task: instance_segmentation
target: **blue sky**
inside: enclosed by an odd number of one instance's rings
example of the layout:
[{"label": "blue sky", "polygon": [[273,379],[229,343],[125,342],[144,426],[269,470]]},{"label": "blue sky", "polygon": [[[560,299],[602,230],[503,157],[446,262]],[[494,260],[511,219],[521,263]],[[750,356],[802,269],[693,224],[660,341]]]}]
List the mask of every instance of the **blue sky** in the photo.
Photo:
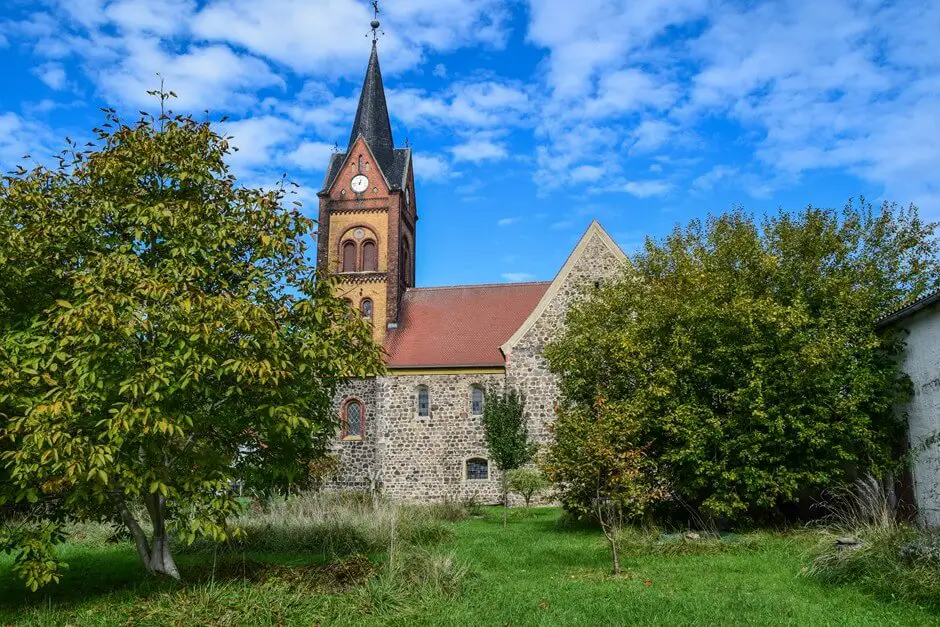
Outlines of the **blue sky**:
[{"label": "blue sky", "polygon": [[[590,220],[596,217],[628,253],[647,235],[661,236],[675,224],[740,205],[756,212],[807,205],[841,206],[850,195],[917,203],[928,216],[940,215],[940,60],[935,41],[940,29],[940,3],[934,1],[814,0],[793,1],[627,0],[385,0],[380,54],[397,146],[409,139],[415,151],[419,220],[417,267],[419,285],[551,279]],[[230,163],[244,183],[263,186],[285,172],[300,185],[311,212],[333,144],[345,146],[369,52],[370,3],[360,0],[79,0],[5,0],[0,25],[4,77],[0,100],[0,166],[7,171],[27,152],[42,160],[61,148],[64,135],[84,139],[101,119],[99,106],[114,106],[133,118],[139,108],[155,108],[145,91],[158,86],[157,71],[180,96],[176,109],[230,116],[225,128],[241,149]]]}]

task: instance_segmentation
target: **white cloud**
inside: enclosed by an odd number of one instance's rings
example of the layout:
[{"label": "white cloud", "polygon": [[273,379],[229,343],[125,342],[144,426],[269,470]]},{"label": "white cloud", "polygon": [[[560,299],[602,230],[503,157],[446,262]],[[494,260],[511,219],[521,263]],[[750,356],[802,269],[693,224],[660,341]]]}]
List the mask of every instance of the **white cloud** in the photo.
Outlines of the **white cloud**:
[{"label": "white cloud", "polygon": [[447,75],[447,68],[443,63],[439,63],[435,65],[432,73],[436,77],[441,78],[445,78]]},{"label": "white cloud", "polygon": [[507,218],[502,218],[497,221],[497,225],[501,227],[508,226],[516,223],[519,221],[519,217],[505,217]]},{"label": "white cloud", "polygon": [[334,151],[334,146],[324,142],[312,141],[305,141],[296,148],[286,155],[286,161],[296,166],[306,170],[318,171],[323,171],[328,164],[330,156]]},{"label": "white cloud", "polygon": [[66,85],[67,76],[65,71],[61,64],[50,62],[34,68],[34,72],[46,86],[54,90],[62,90]]},{"label": "white cloud", "polygon": [[629,181],[619,185],[612,191],[620,191],[625,192],[640,198],[645,198],[655,196],[660,196],[666,194],[672,187],[669,182],[661,180],[647,180],[643,181]]},{"label": "white cloud", "polygon": [[508,273],[504,273],[501,275],[504,280],[511,282],[518,282],[531,281],[536,277],[531,273],[519,272],[510,272]]},{"label": "white cloud", "polygon": [[196,3],[192,0],[163,0],[158,3],[147,0],[121,0],[108,4],[100,16],[114,23],[119,29],[136,32],[147,32],[163,36],[179,33],[184,30],[189,19],[196,7]]},{"label": "white cloud", "polygon": [[227,122],[224,125],[224,132],[232,137],[230,144],[239,150],[229,156],[228,162],[238,170],[244,171],[263,166],[269,166],[274,159],[275,149],[291,143],[298,130],[297,126],[288,120],[271,116],[263,116]]},{"label": "white cloud", "polygon": [[413,160],[415,178],[420,182],[441,182],[453,177],[454,173],[451,168],[447,160],[440,156],[429,153],[419,153],[414,153]]},{"label": "white cloud", "polygon": [[[28,168],[47,159],[53,152],[49,147],[54,141],[51,131],[44,125],[22,117],[12,112],[0,113],[0,171],[6,172],[18,165]],[[30,160],[23,159],[28,153]]]},{"label": "white cloud", "polygon": [[693,188],[702,191],[711,191],[717,183],[738,173],[738,168],[722,165],[717,165],[707,172],[694,179],[692,183]]},{"label": "white cloud", "polygon": [[[257,55],[282,63],[301,73],[313,75],[340,75],[362,67],[364,36],[372,16],[368,3],[355,0],[268,0],[262,3],[251,0],[215,0],[197,13],[192,20],[192,28],[197,37],[239,45]],[[383,68],[392,71],[417,66],[425,49],[447,51],[471,44],[502,45],[506,35],[505,23],[506,13],[499,0],[483,0],[472,2],[461,0],[410,0],[389,4],[380,16],[385,34],[381,42]]]},{"label": "white cloud", "polygon": [[421,127],[432,127],[441,125],[479,128],[504,127],[521,123],[532,108],[529,96],[521,86],[513,83],[489,80],[479,82],[457,83],[440,93],[430,94],[420,89],[386,89],[390,108],[394,115],[410,126]]},{"label": "white cloud", "polygon": [[602,177],[607,170],[603,167],[590,165],[583,165],[575,168],[571,171],[570,178],[572,182],[591,182],[596,181]]},{"label": "white cloud", "polygon": [[508,158],[509,154],[507,147],[502,143],[482,137],[470,139],[449,149],[453,156],[455,162],[464,162],[481,163],[487,161],[500,161]]}]

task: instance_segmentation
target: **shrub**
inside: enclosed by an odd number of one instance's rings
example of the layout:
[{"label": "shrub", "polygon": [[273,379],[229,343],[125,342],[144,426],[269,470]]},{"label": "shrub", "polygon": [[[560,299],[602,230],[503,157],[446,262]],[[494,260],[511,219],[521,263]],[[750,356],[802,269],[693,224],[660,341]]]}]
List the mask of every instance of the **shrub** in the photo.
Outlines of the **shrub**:
[{"label": "shrub", "polygon": [[524,499],[527,509],[530,505],[531,499],[538,494],[548,488],[550,484],[543,474],[537,470],[527,468],[513,469],[507,473],[507,486],[509,491],[520,495]]},{"label": "shrub", "polygon": [[[544,351],[551,368],[559,376],[562,409],[590,412],[598,398],[620,406],[636,427],[629,440],[613,430],[605,443],[613,452],[643,450],[664,474],[673,493],[708,516],[742,519],[768,512],[810,490],[817,491],[844,480],[857,468],[881,474],[894,466],[903,424],[894,417],[894,404],[906,400],[911,388],[897,358],[904,345],[898,333],[877,330],[875,322],[882,314],[940,286],[940,260],[935,225],[921,220],[915,207],[902,208],[886,203],[876,209],[862,202],[840,211],[810,207],[798,212],[768,215],[759,219],[739,209],[677,228],[661,241],[647,240],[644,249],[628,259],[621,279],[594,291],[571,309],[564,332]],[[569,496],[587,508],[594,491]],[[555,441],[580,434],[558,429]]]}]

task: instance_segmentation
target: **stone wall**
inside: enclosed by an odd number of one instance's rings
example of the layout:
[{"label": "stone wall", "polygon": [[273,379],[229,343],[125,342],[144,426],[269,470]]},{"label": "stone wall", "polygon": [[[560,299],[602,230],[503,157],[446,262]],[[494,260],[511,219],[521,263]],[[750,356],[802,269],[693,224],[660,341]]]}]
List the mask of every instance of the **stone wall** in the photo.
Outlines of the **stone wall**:
[{"label": "stone wall", "polygon": [[[899,325],[908,331],[903,367],[913,383],[913,397],[904,409],[908,413],[909,427],[909,441],[912,450],[919,450],[924,440],[940,433],[940,308],[934,306],[902,320]],[[934,527],[940,527],[940,446],[934,444],[918,455],[913,466],[914,491],[920,519],[924,524]]]},{"label": "stone wall", "polygon": [[349,399],[357,399],[363,403],[365,420],[362,440],[343,439],[341,427],[337,432],[331,452],[339,457],[339,466],[336,478],[329,486],[335,489],[354,490],[369,490],[373,476],[380,466],[377,451],[382,425],[377,392],[378,380],[373,378],[350,380],[341,385],[334,399],[333,409],[337,416],[341,416],[342,407]]},{"label": "stone wall", "polygon": [[[488,480],[465,480],[465,462],[470,457],[488,458],[483,432],[481,416],[472,415],[470,405],[471,387],[502,384],[504,374],[400,375],[381,378],[382,411],[386,419],[381,458],[384,493],[394,498],[407,501],[436,501],[448,498],[464,500],[475,496],[481,502],[493,503],[499,500],[499,473],[490,463]],[[419,384],[428,386],[431,416],[424,418],[417,416],[417,392]]]},{"label": "stone wall", "polygon": [[580,256],[576,259],[564,281],[555,292],[548,305],[532,326],[513,347],[507,365],[507,382],[526,392],[530,434],[538,443],[548,442],[547,425],[554,420],[558,389],[556,379],[550,372],[543,352],[547,344],[563,329],[565,316],[570,307],[598,282],[608,280],[616,276],[623,269],[623,257],[611,250],[599,234],[594,234]]}]

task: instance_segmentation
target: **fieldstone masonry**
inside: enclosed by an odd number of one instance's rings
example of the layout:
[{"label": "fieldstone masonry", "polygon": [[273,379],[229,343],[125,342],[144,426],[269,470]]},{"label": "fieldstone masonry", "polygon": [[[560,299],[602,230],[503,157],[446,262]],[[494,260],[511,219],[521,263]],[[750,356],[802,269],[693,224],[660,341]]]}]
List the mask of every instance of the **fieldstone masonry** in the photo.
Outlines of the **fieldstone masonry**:
[{"label": "fieldstone masonry", "polygon": [[[548,369],[542,350],[563,327],[565,315],[571,305],[599,282],[615,276],[622,268],[623,256],[599,229],[591,230],[546,294],[547,303],[539,316],[513,346],[504,371],[498,373],[468,370],[459,374],[399,374],[347,382],[337,393],[333,406],[338,413],[347,399],[356,398],[365,404],[365,433],[361,440],[343,440],[338,435],[334,448],[340,459],[340,468],[333,487],[344,489],[367,489],[376,481],[386,495],[401,501],[475,500],[485,503],[498,502],[501,476],[491,463],[487,480],[466,480],[466,460],[473,458],[488,458],[480,418],[471,413],[471,391],[473,386],[512,385],[526,395],[529,433],[537,443],[544,444],[548,438],[547,425],[554,419],[554,407],[557,397],[557,382]],[[430,417],[418,417],[417,394],[421,384],[429,389]]]}]

